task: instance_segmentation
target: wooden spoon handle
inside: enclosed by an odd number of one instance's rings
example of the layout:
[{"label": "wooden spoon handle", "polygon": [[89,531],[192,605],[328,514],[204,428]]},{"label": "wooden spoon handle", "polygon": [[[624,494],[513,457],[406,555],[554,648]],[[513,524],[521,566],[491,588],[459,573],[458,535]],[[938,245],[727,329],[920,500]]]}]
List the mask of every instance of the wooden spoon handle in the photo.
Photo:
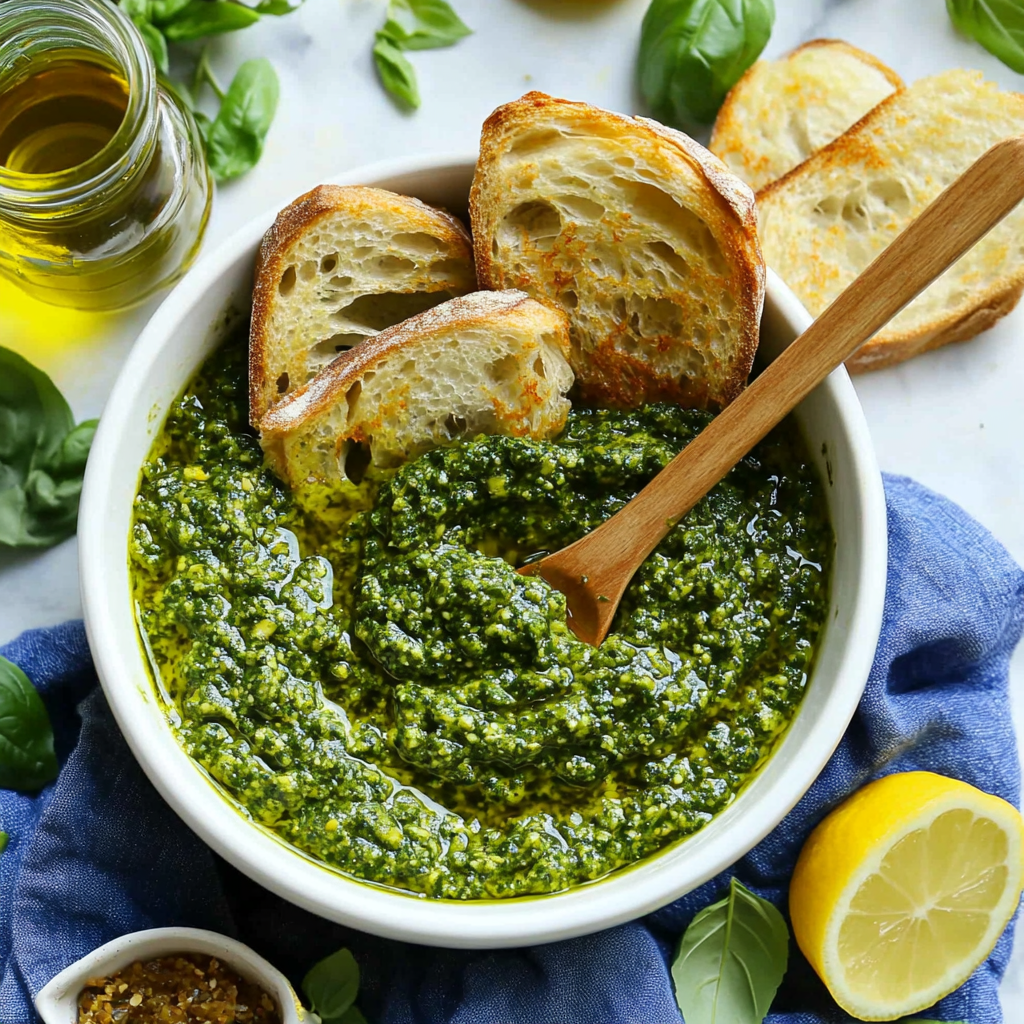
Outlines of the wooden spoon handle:
[{"label": "wooden spoon handle", "polygon": [[783,354],[772,363],[635,498],[583,541],[594,539],[606,552],[600,561],[617,564],[630,574],[670,530],[719,480],[833,370],[843,362],[1010,212],[1024,197],[1024,136],[1008,139],[993,146],[914,220]]}]

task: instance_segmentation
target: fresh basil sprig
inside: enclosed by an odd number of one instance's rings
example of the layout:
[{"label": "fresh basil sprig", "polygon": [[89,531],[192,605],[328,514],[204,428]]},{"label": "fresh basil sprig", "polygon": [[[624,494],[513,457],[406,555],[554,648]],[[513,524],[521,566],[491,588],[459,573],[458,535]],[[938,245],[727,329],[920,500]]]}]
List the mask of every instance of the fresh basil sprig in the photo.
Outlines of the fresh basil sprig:
[{"label": "fresh basil sprig", "polygon": [[261,157],[265,140],[276,111],[279,95],[278,78],[270,62],[262,58],[249,60],[243,63],[226,91],[222,90],[210,67],[205,50],[199,60],[193,92],[197,94],[203,83],[209,84],[220,100],[219,113],[211,120],[198,111],[195,115],[205,141],[209,166],[216,180],[220,182],[239,176],[252,168]]},{"label": "fresh basil sprig", "polygon": [[384,27],[376,33],[373,55],[378,74],[386,90],[403,104],[414,109],[421,105],[415,71],[402,51],[430,49],[449,46],[471,33],[446,0],[390,0]]},{"label": "fresh basil sprig", "polygon": [[318,1014],[324,1024],[366,1024],[366,1019],[355,1004],[360,984],[360,972],[358,964],[349,950],[343,948],[315,964],[302,981],[302,988],[314,1012]]},{"label": "fresh basil sprig", "polygon": [[0,656],[0,788],[31,792],[41,788],[58,776],[58,767],[54,750],[51,724],[43,702],[23,671],[7,659]]},{"label": "fresh basil sprig", "polygon": [[421,101],[414,68],[394,41],[382,32],[378,32],[374,45],[373,52],[376,67],[382,83],[388,92],[407,106],[414,109],[419,107]]},{"label": "fresh basil sprig", "polygon": [[48,376],[12,350],[0,347],[0,547],[49,547],[75,533],[83,473],[97,422],[91,419],[75,426],[73,414],[62,395]]},{"label": "fresh basil sprig", "polygon": [[775,17],[774,0],[652,0],[642,24],[638,70],[641,91],[654,116],[668,124],[679,126],[712,121],[729,90],[755,61],[769,40]]},{"label": "fresh basil sprig", "polygon": [[946,0],[947,11],[955,26],[962,32],[980,44],[1016,72],[1024,74],[1024,7],[1019,0]]},{"label": "fresh basil sprig", "polygon": [[[246,61],[240,68],[226,91],[217,84],[204,49],[198,61],[191,94],[180,83],[172,85],[175,95],[192,108],[203,84],[210,84],[220,101],[219,112],[212,118],[193,108],[193,113],[202,134],[211,170],[216,181],[224,181],[247,172],[258,162],[277,107],[279,92],[278,78],[269,62],[263,59]],[[179,44],[246,28],[266,16],[278,17],[292,13],[304,0],[263,0],[249,5],[235,0],[120,0],[121,6],[138,28],[159,70],[167,76],[170,64],[168,43]]]},{"label": "fresh basil sprig", "polygon": [[785,972],[788,958],[789,932],[781,913],[769,902],[752,893],[732,877],[728,896],[697,914],[683,936],[671,970],[678,1005],[687,1024],[762,1024]]}]

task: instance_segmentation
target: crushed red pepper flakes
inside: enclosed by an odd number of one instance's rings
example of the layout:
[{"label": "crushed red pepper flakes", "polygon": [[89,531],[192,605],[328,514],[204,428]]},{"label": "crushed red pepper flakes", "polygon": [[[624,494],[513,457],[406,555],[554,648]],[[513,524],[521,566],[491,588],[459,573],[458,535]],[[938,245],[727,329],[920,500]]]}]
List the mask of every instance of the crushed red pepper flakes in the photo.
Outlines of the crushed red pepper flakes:
[{"label": "crushed red pepper flakes", "polygon": [[165,957],[134,962],[113,976],[89,980],[78,998],[78,1024],[281,1024],[281,1015],[273,998],[259,986],[243,978],[215,958],[194,954],[177,954]]}]

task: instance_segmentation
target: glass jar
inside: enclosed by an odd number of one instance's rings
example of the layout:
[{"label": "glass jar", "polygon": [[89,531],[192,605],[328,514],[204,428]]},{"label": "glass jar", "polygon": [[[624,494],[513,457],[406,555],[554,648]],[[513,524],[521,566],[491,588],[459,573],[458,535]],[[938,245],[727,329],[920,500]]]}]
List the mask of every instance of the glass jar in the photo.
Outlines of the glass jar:
[{"label": "glass jar", "polygon": [[212,186],[199,133],[191,114],[158,81],[153,61],[137,29],[114,3],[103,0],[0,0],[0,270],[38,300],[81,309],[110,310],[134,305],[181,276],[196,257],[209,215]]}]

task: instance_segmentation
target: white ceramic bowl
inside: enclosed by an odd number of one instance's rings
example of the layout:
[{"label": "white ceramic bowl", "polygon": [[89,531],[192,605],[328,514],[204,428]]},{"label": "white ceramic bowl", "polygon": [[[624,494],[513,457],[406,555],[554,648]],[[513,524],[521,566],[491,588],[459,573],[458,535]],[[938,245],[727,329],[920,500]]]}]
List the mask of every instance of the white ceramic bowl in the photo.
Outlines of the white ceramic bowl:
[{"label": "white ceramic bowl", "polygon": [[78,1019],[77,998],[90,979],[112,975],[136,961],[182,953],[195,953],[213,956],[248,980],[257,984],[275,999],[281,1010],[283,1024],[309,1024],[312,1020],[284,975],[247,946],[225,936],[206,930],[177,927],[168,927],[130,933],[101,946],[56,975],[36,996],[35,1007],[44,1024],[74,1024]]},{"label": "white ceramic bowl", "polygon": [[[168,407],[232,321],[248,310],[255,250],[274,214],[259,217],[196,265],[161,305],[131,351],[101,419],[86,474],[79,524],[81,577],[86,626],[100,679],[118,722],[138,760],[159,792],[206,843],[259,883],[314,913],[379,935],[449,947],[499,947],[545,942],[592,932],[637,917],[670,902],[718,873],[760,841],[799,800],[827,761],[856,708],[869,671],[880,628],[886,575],[886,520],[883,491],[866,424],[846,371],[840,368],[799,407],[797,415],[826,485],[837,544],[829,619],[809,688],[798,714],[771,760],[726,811],[693,837],[600,882],[542,898],[468,903],[441,902],[364,885],[318,864],[261,830],[233,810],[177,745],[155,699],[139,643],[129,591],[127,541],[139,470]],[[389,188],[459,212],[465,209],[474,160],[467,157],[405,160],[358,170],[338,180]],[[761,352],[771,359],[810,323],[809,315],[775,275],[769,274]]]}]

